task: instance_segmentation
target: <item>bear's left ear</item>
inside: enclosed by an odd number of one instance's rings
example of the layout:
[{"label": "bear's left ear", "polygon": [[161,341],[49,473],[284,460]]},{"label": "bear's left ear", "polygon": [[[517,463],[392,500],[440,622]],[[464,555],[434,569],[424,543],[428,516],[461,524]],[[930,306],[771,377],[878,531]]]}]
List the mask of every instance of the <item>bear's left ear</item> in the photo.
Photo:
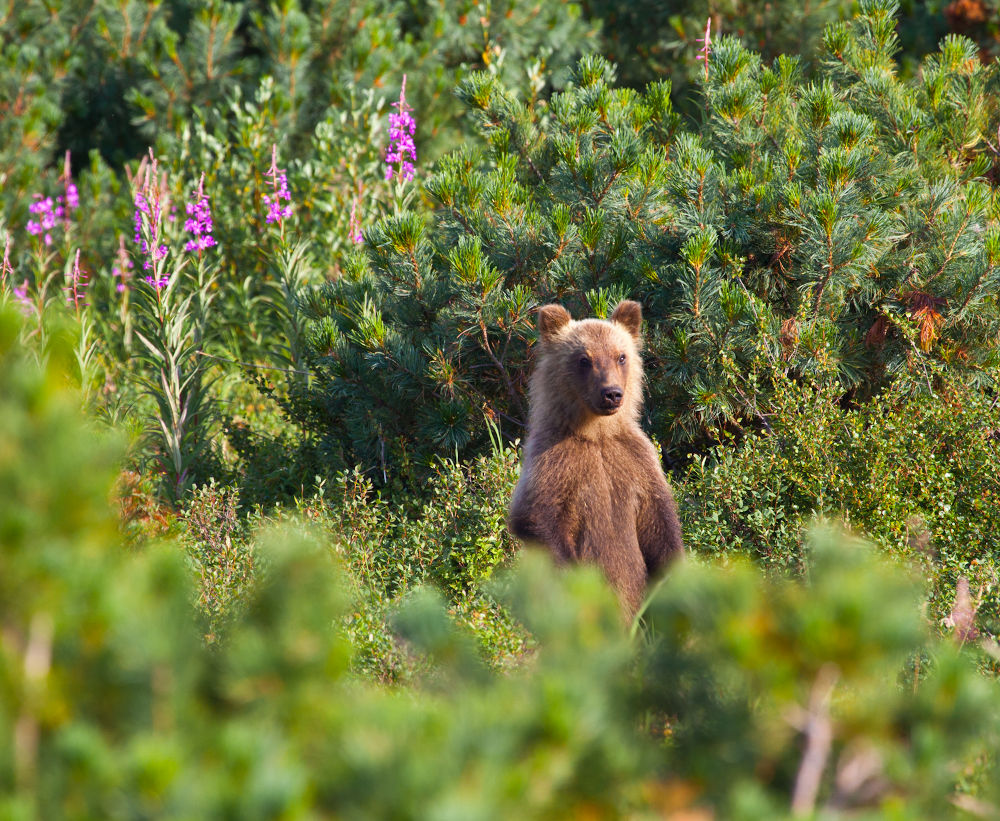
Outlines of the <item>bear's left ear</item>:
[{"label": "bear's left ear", "polygon": [[547,342],[552,341],[566,325],[570,323],[571,317],[568,311],[560,305],[550,304],[541,307],[538,311],[538,325],[541,342]]},{"label": "bear's left ear", "polygon": [[630,300],[624,300],[618,304],[610,318],[614,322],[624,327],[637,342],[640,338],[642,317],[642,312],[641,305],[637,302]]}]

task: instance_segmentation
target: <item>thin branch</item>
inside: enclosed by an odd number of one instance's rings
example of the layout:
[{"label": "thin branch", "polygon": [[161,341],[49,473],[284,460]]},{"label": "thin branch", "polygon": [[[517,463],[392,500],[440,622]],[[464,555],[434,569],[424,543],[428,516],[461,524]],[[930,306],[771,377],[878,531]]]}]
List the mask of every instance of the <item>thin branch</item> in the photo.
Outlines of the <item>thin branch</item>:
[{"label": "thin branch", "polygon": [[811,815],[814,810],[822,776],[826,766],[833,740],[833,727],[828,711],[829,701],[840,670],[829,662],[819,669],[811,691],[808,708],[802,717],[801,728],[805,736],[805,748],[795,782],[791,805],[792,813],[797,816]]},{"label": "thin branch", "polygon": [[496,356],[493,351],[489,341],[488,334],[484,320],[480,314],[478,324],[481,334],[483,347],[492,362],[499,371],[507,389],[510,398],[513,404],[519,411],[523,411],[523,407],[508,373],[502,362]]}]

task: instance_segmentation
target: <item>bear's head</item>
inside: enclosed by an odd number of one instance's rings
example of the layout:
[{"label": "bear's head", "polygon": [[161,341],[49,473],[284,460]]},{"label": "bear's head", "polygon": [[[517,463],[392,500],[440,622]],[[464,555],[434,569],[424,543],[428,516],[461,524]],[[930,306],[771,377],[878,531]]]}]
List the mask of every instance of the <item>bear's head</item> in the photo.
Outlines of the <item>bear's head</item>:
[{"label": "bear's head", "polygon": [[[641,404],[642,366],[640,354],[641,307],[637,302],[625,300],[616,307],[609,320],[589,319],[574,321],[566,309],[558,305],[546,305],[539,309],[540,356],[532,383],[532,409],[558,416],[571,424],[583,422],[588,418],[622,415],[631,419],[637,418]],[[546,408],[534,407],[540,403]]]}]

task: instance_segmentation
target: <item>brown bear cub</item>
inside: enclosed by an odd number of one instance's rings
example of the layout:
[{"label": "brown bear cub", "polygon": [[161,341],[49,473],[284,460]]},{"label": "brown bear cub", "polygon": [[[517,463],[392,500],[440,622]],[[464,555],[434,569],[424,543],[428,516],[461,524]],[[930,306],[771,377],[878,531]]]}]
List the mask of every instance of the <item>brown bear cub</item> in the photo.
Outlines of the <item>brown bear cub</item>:
[{"label": "brown bear cub", "polygon": [[592,319],[574,321],[561,305],[545,305],[538,311],[539,349],[529,388],[530,412],[520,477],[511,502],[508,524],[513,534],[523,540],[544,543],[559,562],[590,562],[598,565],[616,591],[628,619],[634,617],[642,601],[647,583],[667,562],[684,554],[675,502],[654,447],[639,425],[643,376],[640,352],[641,306],[632,300],[620,302],[608,321]]}]

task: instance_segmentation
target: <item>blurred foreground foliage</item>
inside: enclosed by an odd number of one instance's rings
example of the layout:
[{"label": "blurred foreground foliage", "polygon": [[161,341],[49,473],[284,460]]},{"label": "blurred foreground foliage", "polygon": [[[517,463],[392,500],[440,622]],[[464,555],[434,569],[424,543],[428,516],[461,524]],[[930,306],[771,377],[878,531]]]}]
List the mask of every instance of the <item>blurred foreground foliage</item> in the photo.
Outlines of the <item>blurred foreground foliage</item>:
[{"label": "blurred foreground foliage", "polygon": [[686,813],[742,819],[838,815],[919,818],[997,812],[998,690],[975,666],[997,660],[997,646],[975,639],[959,613],[952,635],[941,637],[920,615],[921,588],[906,569],[875,560],[869,548],[833,531],[818,531],[806,542],[802,580],[767,579],[749,566],[685,563],[653,592],[636,635],[625,632],[613,596],[592,568],[556,573],[541,554],[530,554],[489,590],[534,635],[534,649],[515,669],[492,671],[433,587],[415,587],[392,609],[393,639],[410,657],[426,659],[410,691],[385,688],[352,674],[351,613],[353,562],[302,523],[258,530],[252,547],[259,564],[221,641],[205,643],[194,568],[170,540],[125,550],[110,500],[120,446],[83,419],[59,337],[39,356],[21,344],[22,319],[5,305],[0,308],[0,395],[2,403],[0,482],[0,813],[5,817],[361,817],[434,818],[669,817]]}]

